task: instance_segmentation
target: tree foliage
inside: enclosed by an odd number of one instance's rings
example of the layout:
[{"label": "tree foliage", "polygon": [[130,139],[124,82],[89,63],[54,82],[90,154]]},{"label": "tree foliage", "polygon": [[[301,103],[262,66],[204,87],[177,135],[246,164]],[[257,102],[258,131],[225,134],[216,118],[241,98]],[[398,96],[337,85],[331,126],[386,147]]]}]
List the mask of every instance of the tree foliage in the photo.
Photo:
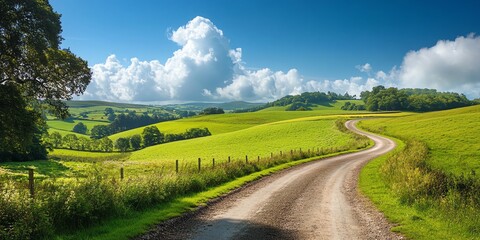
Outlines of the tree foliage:
[{"label": "tree foliage", "polygon": [[74,126],[72,131],[78,133],[82,134],[86,134],[87,130],[87,126],[82,122],[77,123],[75,126]]},{"label": "tree foliage", "polygon": [[380,85],[373,88],[372,91],[365,91],[361,93],[361,99],[365,102],[367,110],[374,111],[388,111],[397,110],[421,112],[443,110],[472,105],[474,103],[467,99],[465,95],[451,92],[438,92],[434,89],[398,89],[393,87],[387,88]]},{"label": "tree foliage", "polygon": [[222,108],[214,107],[208,107],[210,108],[206,108],[202,110],[199,114],[202,115],[221,114],[224,114],[225,113],[223,109]]},{"label": "tree foliage", "polygon": [[130,147],[130,142],[128,138],[118,138],[115,143],[115,148],[119,149],[122,153],[123,152],[127,151]]},{"label": "tree foliage", "polygon": [[[68,107],[60,100],[71,99],[72,94],[79,94],[83,93],[91,79],[91,72],[88,67],[87,62],[76,56],[67,49],[60,49],[61,33],[60,15],[54,11],[47,0],[0,0],[0,86],[2,93],[2,98],[9,98],[11,104],[6,104],[0,109],[1,115],[7,116],[16,111],[15,121],[4,120],[0,126],[0,138],[11,143],[1,146],[0,153],[2,159],[19,160],[28,160],[46,157],[46,145],[42,139],[42,135],[46,134],[46,128],[40,117],[39,100],[47,105],[52,113],[59,117],[64,118],[68,116]],[[18,126],[22,126],[20,130]]]},{"label": "tree foliage", "polygon": [[164,138],[164,135],[159,130],[156,126],[148,126],[150,127],[145,127],[142,133],[143,141],[144,146],[146,147],[162,143]]}]

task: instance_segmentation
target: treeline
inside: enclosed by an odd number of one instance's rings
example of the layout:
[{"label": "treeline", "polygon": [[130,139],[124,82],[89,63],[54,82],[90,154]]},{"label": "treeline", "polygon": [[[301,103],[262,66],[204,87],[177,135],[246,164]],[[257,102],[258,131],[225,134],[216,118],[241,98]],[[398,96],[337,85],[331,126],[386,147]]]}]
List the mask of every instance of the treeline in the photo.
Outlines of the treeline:
[{"label": "treeline", "polygon": [[79,137],[74,134],[68,134],[62,137],[59,132],[54,132],[49,135],[47,140],[53,148],[60,148],[84,151],[107,152],[111,152],[115,149],[123,152],[131,150],[138,150],[147,147],[159,144],[182,140],[206,136],[210,136],[211,134],[208,128],[193,128],[186,130],[186,132],[178,134],[164,134],[155,126],[149,126],[144,129],[141,135],[137,134],[127,138],[119,138],[114,142],[106,136],[100,139],[92,139],[85,137]]},{"label": "treeline", "polygon": [[269,107],[282,106],[286,106],[291,105],[285,110],[289,111],[302,110],[311,110],[311,107],[315,104],[327,104],[334,101],[339,100],[352,100],[356,97],[346,93],[343,95],[328,91],[327,93],[323,92],[305,92],[299,95],[288,95],[277,100],[272,102],[267,103],[264,105],[246,109],[232,111],[235,113],[248,112],[253,112],[261,110]]},{"label": "treeline", "polygon": [[340,108],[343,110],[357,111],[361,111],[366,110],[366,109],[365,105],[353,103],[346,101],[348,102],[345,102],[343,106]]},{"label": "treeline", "polygon": [[[145,114],[138,115],[133,111],[128,114],[123,114],[123,113],[116,115],[111,123],[107,125],[97,125],[93,127],[90,131],[91,138],[98,139],[120,132],[156,123],[178,119],[179,118],[175,116],[170,114],[156,114],[152,116]],[[108,115],[109,116],[113,115],[110,112]]]},{"label": "treeline", "polygon": [[434,89],[398,89],[393,87],[387,88],[380,85],[373,88],[372,91],[363,91],[360,96],[365,103],[366,109],[370,111],[407,111],[422,112],[442,110],[456,108],[472,105],[475,103],[467,99],[465,95],[451,92],[439,92]]}]

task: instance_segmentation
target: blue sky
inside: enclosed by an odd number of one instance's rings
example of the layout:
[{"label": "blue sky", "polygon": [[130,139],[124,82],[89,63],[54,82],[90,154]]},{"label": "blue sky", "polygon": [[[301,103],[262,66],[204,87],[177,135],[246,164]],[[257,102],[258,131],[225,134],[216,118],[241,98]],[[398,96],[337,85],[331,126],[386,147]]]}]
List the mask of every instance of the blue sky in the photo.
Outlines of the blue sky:
[{"label": "blue sky", "polygon": [[[94,72],[94,79],[86,95],[79,98],[124,101],[186,101],[190,100],[207,101],[243,100],[258,101],[267,101],[283,95],[315,90],[359,93],[377,83],[401,87],[435,87],[441,90],[454,90],[464,92],[470,97],[478,97],[480,76],[476,70],[462,65],[464,61],[480,63],[477,44],[480,40],[476,34],[480,34],[480,3],[476,1],[275,1],[248,0],[244,1],[178,1],[51,0],[54,10],[62,14],[63,38],[63,47],[69,47],[74,53],[88,61]],[[200,21],[221,32],[213,31],[212,38],[223,38],[220,42],[186,39],[178,41],[185,43],[191,40],[195,50],[184,49],[184,45],[171,39],[173,33],[183,27],[196,31],[190,28],[201,26]],[[231,50],[241,49],[240,61],[225,59],[225,63],[208,64],[205,59],[200,63],[184,66],[196,51],[206,56],[208,49],[218,49],[218,44],[224,47],[213,53],[214,59],[220,59]],[[446,71],[444,66],[437,64],[453,58],[447,55],[435,60],[437,52],[454,51],[460,43],[467,56],[460,56],[458,61]],[[179,65],[166,66],[167,61],[174,56],[174,52],[183,48],[182,57],[176,60]],[[416,65],[424,66],[420,74],[415,75],[411,83],[405,78],[421,71],[411,68]],[[454,84],[445,78],[468,78]],[[202,16],[196,24],[187,25],[198,16]],[[428,73],[436,69],[440,72],[429,78]],[[186,76],[175,78],[173,72],[182,73]],[[138,58],[139,64],[135,65],[131,58]],[[446,41],[444,45],[437,45],[440,40]],[[157,89],[144,93],[145,89]],[[186,88],[189,84],[197,89]]]}]

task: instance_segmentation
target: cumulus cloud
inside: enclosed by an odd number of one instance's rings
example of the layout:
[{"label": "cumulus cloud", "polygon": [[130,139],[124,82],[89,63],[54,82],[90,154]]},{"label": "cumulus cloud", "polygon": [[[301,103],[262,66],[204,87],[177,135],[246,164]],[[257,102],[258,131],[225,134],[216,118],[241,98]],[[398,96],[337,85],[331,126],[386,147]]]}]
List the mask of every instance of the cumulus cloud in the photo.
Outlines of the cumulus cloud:
[{"label": "cumulus cloud", "polygon": [[372,69],[371,65],[368,63],[367,63],[363,65],[357,65],[356,68],[362,72],[369,73]]},{"label": "cumulus cloud", "polygon": [[[83,99],[99,99],[113,101],[162,101],[177,100],[181,101],[212,100],[224,101],[231,100],[270,101],[288,95],[293,95],[308,91],[333,91],[342,93],[347,92],[357,94],[368,88],[371,79],[355,78],[331,81],[327,80],[321,81],[305,80],[296,69],[291,69],[286,72],[262,68],[258,70],[248,70],[242,61],[242,48],[230,48],[229,40],[224,36],[223,31],[219,29],[208,19],[201,17],[196,17],[170,34],[170,39],[181,47],[164,63],[157,61],[142,61],[136,58],[132,58],[128,66],[124,66],[118,58],[114,55],[109,56],[104,63],[96,64],[92,67],[93,76],[92,81],[84,95],[78,98]],[[370,71],[371,67],[368,63],[361,68]]]},{"label": "cumulus cloud", "polygon": [[398,78],[400,82],[400,86],[405,87],[433,88],[444,91],[452,91],[465,93],[467,96],[476,97],[480,97],[480,37],[471,34],[466,37],[458,37],[453,41],[446,40],[438,41],[435,46],[428,48],[423,48],[417,51],[412,51],[406,54],[398,74]]},{"label": "cumulus cloud", "polygon": [[242,59],[242,48],[230,48],[229,41],[220,30],[208,18],[196,17],[184,25],[171,32],[170,40],[178,44],[179,48],[163,63],[157,60],[151,61],[142,61],[134,57],[126,67],[113,55],[109,56],[104,63],[96,64],[92,67],[93,78],[84,95],[79,99],[99,99],[113,101],[147,101],[151,102],[170,101],[227,101],[232,100],[271,101],[286,95],[293,95],[308,91],[332,91],[342,94],[346,92],[358,96],[361,91],[369,90],[374,86],[381,84],[387,86],[418,87],[437,88],[441,90],[456,90],[478,95],[480,70],[477,66],[480,61],[480,39],[472,35],[458,38],[454,41],[440,41],[433,47],[410,52],[406,55],[402,64],[398,69],[394,67],[389,72],[379,71],[372,73],[372,66],[368,63],[356,67],[366,78],[358,76],[334,80],[306,80],[295,68],[285,72],[262,68],[255,70],[247,69]]}]

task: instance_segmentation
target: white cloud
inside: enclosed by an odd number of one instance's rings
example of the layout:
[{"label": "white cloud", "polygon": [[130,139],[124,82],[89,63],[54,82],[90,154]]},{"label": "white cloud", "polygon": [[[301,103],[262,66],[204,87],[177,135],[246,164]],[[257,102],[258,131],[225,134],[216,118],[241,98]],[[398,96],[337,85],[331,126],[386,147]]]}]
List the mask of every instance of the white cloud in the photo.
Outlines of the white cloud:
[{"label": "white cloud", "polygon": [[291,69],[286,72],[272,70],[268,68],[255,69],[247,68],[242,60],[242,48],[230,48],[229,41],[220,30],[208,19],[201,17],[196,17],[185,25],[172,32],[170,39],[181,47],[163,64],[158,61],[142,61],[132,57],[128,66],[122,65],[115,55],[109,56],[104,63],[92,66],[93,78],[85,94],[79,99],[99,99],[113,101],[209,101],[213,100],[224,101],[232,100],[271,101],[284,96],[298,94],[307,91],[332,91],[342,94],[346,92],[359,96],[361,91],[369,90],[374,86],[381,84],[387,86],[438,88],[442,90],[469,92],[471,96],[478,97],[480,87],[479,83],[480,75],[480,39],[474,36],[460,37],[453,41],[440,41],[433,47],[410,52],[406,55],[400,68],[393,67],[389,72],[378,71],[371,77],[372,67],[369,63],[356,66],[366,77],[355,77],[333,80],[307,80],[295,69]]},{"label": "white cloud", "polygon": [[363,65],[357,65],[356,68],[362,72],[369,73],[372,69],[371,65],[368,63],[367,63]]},{"label": "white cloud", "polygon": [[434,88],[443,91],[451,91],[462,92],[471,97],[480,97],[480,37],[471,34],[466,37],[458,37],[453,41],[446,40],[438,41],[436,45],[430,48],[423,48],[417,51],[411,51],[405,55],[402,66],[398,74],[401,87]]},{"label": "white cloud", "polygon": [[[366,90],[363,82],[369,82],[363,79],[352,78],[347,80],[323,81],[306,81],[295,68],[285,72],[272,70],[268,68],[263,68],[256,70],[247,69],[242,61],[242,48],[230,49],[229,41],[217,27],[208,19],[201,17],[197,17],[171,33],[170,39],[181,47],[163,64],[158,61],[141,61],[136,58],[132,58],[128,66],[123,66],[114,54],[109,56],[104,63],[96,64],[92,67],[93,76],[92,81],[84,95],[79,99],[98,99],[114,101],[163,101],[176,100],[180,101],[209,100],[225,101],[230,100],[269,101],[288,95],[300,94],[305,91],[321,91],[348,92],[354,94],[359,94],[361,90]],[[371,69],[370,65],[366,64],[362,68]]]}]

